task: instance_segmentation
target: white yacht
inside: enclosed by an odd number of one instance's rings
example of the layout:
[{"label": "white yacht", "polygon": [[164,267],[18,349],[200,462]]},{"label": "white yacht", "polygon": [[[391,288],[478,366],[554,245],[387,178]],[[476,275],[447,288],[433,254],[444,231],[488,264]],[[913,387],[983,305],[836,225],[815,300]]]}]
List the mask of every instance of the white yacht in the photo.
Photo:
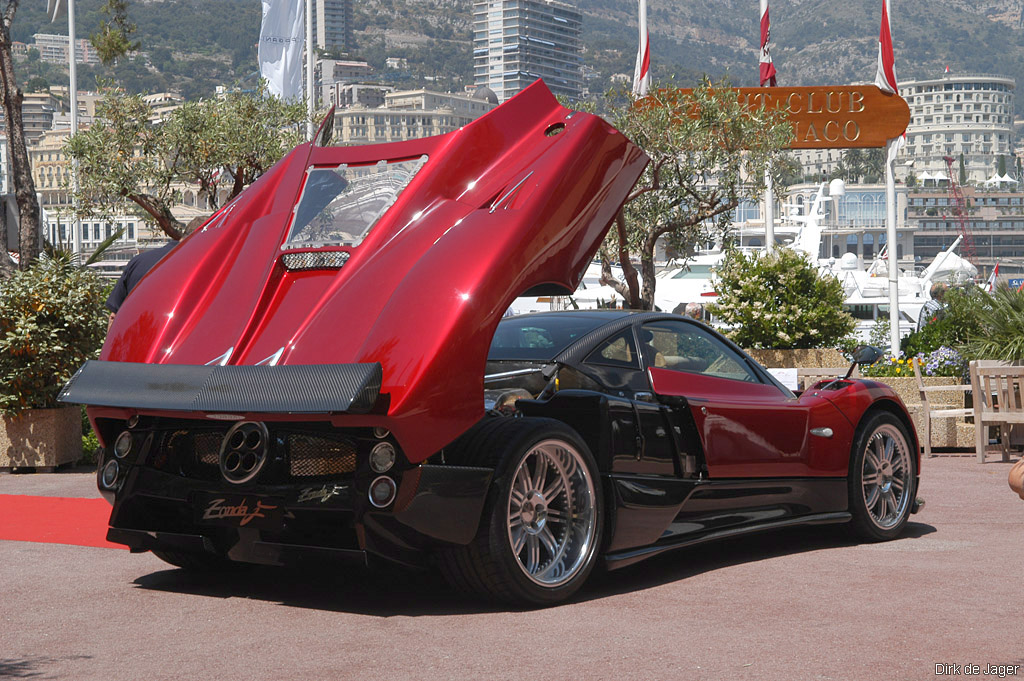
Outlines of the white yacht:
[{"label": "white yacht", "polygon": [[[656,275],[655,304],[660,310],[681,312],[688,303],[712,304],[716,296],[711,271],[720,264],[726,255],[720,246],[713,250],[703,252],[681,264],[672,265]],[[826,183],[822,184],[806,214],[802,212],[805,207],[792,204],[784,205],[785,214],[775,230],[783,245],[806,254],[812,258],[817,258],[821,239],[820,220],[824,217],[823,206]],[[749,248],[742,250],[763,251],[763,248]]]},{"label": "white yacht", "polygon": [[[859,340],[867,340],[877,321],[889,318],[889,296],[888,257],[884,249],[867,268],[860,268],[855,254],[848,253],[838,260],[831,259],[823,263],[822,271],[836,276],[843,284],[846,295],[844,307],[857,321],[855,332]],[[954,253],[963,237],[958,237],[950,247],[937,255],[931,264],[919,273],[908,273],[901,271],[898,278],[898,304],[900,316],[900,337],[917,330],[922,308],[931,298],[931,287],[937,283],[956,285],[975,280],[978,272],[976,266]]]},{"label": "white yacht", "polygon": [[[810,206],[787,204],[783,206],[784,214],[775,230],[780,244],[805,254],[816,261],[821,271],[837,277],[843,284],[845,295],[844,307],[857,321],[854,334],[861,340],[867,341],[877,321],[889,318],[888,258],[884,248],[868,267],[861,267],[856,254],[848,253],[839,258],[818,259],[827,186],[832,197],[845,191],[841,181],[833,181],[830,186],[823,182]],[[725,251],[720,247],[703,251],[681,263],[671,263],[656,275],[655,306],[662,311],[682,313],[689,302],[704,305],[715,302],[716,296],[712,272],[725,258]],[[959,237],[950,248],[939,254],[929,266],[920,272],[901,272],[898,281],[901,338],[916,330],[922,308],[931,298],[930,291],[932,284],[942,282],[957,284],[972,280],[977,276],[977,268],[953,252],[960,243]],[[516,299],[507,314],[515,314],[571,308],[622,307],[622,298],[614,289],[600,283],[601,267],[600,262],[593,262],[588,268],[581,284],[572,296],[525,296]],[[613,267],[613,276],[622,280],[622,268]],[[763,252],[762,246],[743,250]],[[705,319],[714,324],[713,317]]]}]

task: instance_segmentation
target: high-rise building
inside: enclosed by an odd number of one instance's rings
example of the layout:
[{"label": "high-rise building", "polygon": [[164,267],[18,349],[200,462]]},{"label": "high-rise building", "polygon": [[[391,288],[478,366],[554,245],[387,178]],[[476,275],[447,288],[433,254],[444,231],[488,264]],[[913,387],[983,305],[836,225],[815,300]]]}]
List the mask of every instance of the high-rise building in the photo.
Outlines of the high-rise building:
[{"label": "high-rise building", "polygon": [[582,13],[572,5],[556,0],[475,0],[474,5],[474,81],[477,86],[487,86],[502,103],[540,78],[557,95],[579,97],[582,87],[581,68],[582,64],[581,41]]},{"label": "high-rise building", "polygon": [[903,165],[908,170],[898,175],[912,174],[920,179],[925,172],[944,178],[949,173],[943,156],[956,158],[955,172],[959,172],[959,162],[962,154],[968,182],[985,182],[995,174],[1000,156],[1005,157],[1007,169],[1011,166],[1013,154],[1014,80],[1008,76],[947,73],[938,78],[903,82],[898,90],[910,107],[911,120],[907,130],[907,146],[898,159],[897,166]]},{"label": "high-rise building", "polygon": [[313,11],[313,40],[318,49],[333,53],[345,52],[349,50],[352,40],[352,0],[314,0]]},{"label": "high-rise building", "polygon": [[[65,35],[40,33],[33,36],[35,42],[34,46],[40,53],[40,60],[49,63],[67,64],[69,60],[69,37]],[[76,62],[91,65],[96,65],[100,63],[100,58],[88,39],[78,39],[76,43]]]}]

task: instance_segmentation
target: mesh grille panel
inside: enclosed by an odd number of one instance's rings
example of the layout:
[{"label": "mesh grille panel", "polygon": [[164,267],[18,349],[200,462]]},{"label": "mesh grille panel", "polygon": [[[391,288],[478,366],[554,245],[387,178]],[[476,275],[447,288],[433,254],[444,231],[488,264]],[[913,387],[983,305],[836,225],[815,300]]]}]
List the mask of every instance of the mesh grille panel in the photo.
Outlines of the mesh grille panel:
[{"label": "mesh grille panel", "polygon": [[202,464],[219,466],[219,453],[220,447],[224,434],[217,432],[202,432],[193,434],[193,444],[196,461]]},{"label": "mesh grille panel", "polygon": [[223,430],[207,430],[193,431],[182,428],[157,432],[150,463],[156,469],[180,474],[189,477],[193,476],[210,480],[219,474],[219,451],[221,442],[225,434]]},{"label": "mesh grille panel", "polygon": [[292,477],[313,477],[346,474],[354,472],[356,465],[356,444],[348,438],[333,438],[291,433],[288,437],[289,461],[289,472]]},{"label": "mesh grille panel", "polygon": [[293,271],[320,269],[339,269],[345,264],[350,256],[348,252],[340,251],[319,251],[313,252],[286,253],[282,257],[282,261],[286,269]]}]

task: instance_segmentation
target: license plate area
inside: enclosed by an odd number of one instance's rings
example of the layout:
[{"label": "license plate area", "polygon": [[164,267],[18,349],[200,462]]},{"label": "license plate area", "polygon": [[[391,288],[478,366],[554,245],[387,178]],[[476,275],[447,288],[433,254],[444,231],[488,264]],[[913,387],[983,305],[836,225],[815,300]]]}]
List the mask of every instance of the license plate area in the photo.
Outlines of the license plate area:
[{"label": "license plate area", "polygon": [[232,527],[242,527],[273,530],[282,528],[284,517],[284,507],[282,499],[257,495],[206,493],[198,495],[195,506],[196,514],[196,522],[202,525],[212,525]]}]

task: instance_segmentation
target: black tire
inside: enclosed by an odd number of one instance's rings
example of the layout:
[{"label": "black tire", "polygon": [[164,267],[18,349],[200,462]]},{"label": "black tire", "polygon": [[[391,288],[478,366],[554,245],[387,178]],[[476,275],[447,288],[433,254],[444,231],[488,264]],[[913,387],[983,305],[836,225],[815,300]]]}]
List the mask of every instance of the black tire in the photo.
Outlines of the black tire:
[{"label": "black tire", "polygon": [[857,430],[851,455],[848,482],[849,509],[853,517],[848,526],[852,534],[860,540],[875,542],[893,539],[902,532],[907,522],[916,497],[917,475],[915,453],[912,448],[913,440],[903,422],[891,413],[879,411],[866,415]]},{"label": "black tire", "polygon": [[153,554],[165,562],[192,572],[224,572],[238,569],[245,565],[215,554],[205,553],[196,553],[162,550],[152,550]]},{"label": "black tire", "polygon": [[600,478],[594,458],[581,438],[568,426],[547,418],[487,418],[468,432],[447,452],[447,460],[464,465],[495,467],[495,472],[476,537],[467,545],[442,550],[439,561],[444,576],[455,588],[486,598],[519,605],[552,605],[568,598],[584,584],[597,561],[604,519]]}]

